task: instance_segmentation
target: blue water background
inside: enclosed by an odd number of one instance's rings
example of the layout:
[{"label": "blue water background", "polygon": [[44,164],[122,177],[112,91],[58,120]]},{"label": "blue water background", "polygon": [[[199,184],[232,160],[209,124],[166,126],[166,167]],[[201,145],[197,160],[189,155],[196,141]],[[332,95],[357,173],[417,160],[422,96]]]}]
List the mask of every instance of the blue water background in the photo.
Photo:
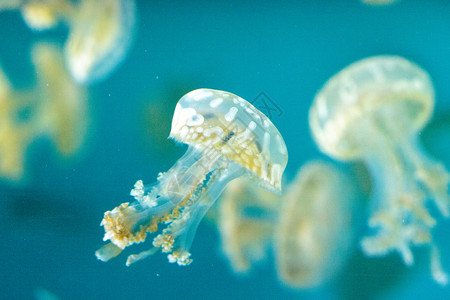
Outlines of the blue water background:
[{"label": "blue water background", "polygon": [[[330,1],[138,1],[138,25],[134,44],[126,60],[106,81],[89,87],[91,116],[88,139],[82,153],[71,159],[61,159],[48,141],[39,140],[31,146],[27,159],[28,183],[18,186],[4,180],[0,185],[0,224],[1,232],[0,261],[0,299],[32,299],[35,288],[42,287],[65,299],[235,299],[254,298],[273,299],[408,298],[413,299],[450,297],[450,289],[438,286],[429,275],[427,249],[416,250],[417,260],[415,268],[404,268],[397,254],[381,259],[364,260],[357,248],[349,263],[335,279],[314,290],[295,290],[284,287],[277,278],[272,256],[247,276],[235,276],[220,251],[220,241],[214,222],[202,221],[191,250],[195,262],[187,268],[168,263],[161,253],[128,268],[124,266],[125,254],[104,264],[95,258],[94,251],[102,245],[103,229],[99,225],[105,211],[132,199],[128,193],[138,178],[150,184],[159,172],[168,170],[186,149],[169,141],[154,142],[146,117],[149,105],[165,102],[171,112],[177,100],[185,93],[197,88],[210,88],[229,91],[250,101],[263,92],[281,108],[282,114],[271,118],[283,136],[289,151],[289,161],[286,171],[287,179],[292,179],[299,167],[310,159],[324,157],[313,143],[308,126],[308,110],[315,94],[328,78],[350,63],[367,56],[383,54],[401,55],[419,64],[430,73],[436,88],[435,124],[425,136],[427,150],[450,166],[450,124],[448,116],[450,112],[450,1],[404,1],[389,7],[369,7],[356,0]],[[28,29],[17,12],[0,12],[0,63],[16,88],[27,87],[35,80],[29,54],[33,42],[45,40],[62,44],[67,34],[65,26],[48,33],[34,33]],[[436,232],[436,240],[441,244],[443,265],[450,271],[450,221],[442,221]],[[164,126],[153,129],[168,136],[171,117],[169,113],[161,116]],[[145,248],[134,246],[131,253]],[[363,208],[358,213],[367,215]]]}]

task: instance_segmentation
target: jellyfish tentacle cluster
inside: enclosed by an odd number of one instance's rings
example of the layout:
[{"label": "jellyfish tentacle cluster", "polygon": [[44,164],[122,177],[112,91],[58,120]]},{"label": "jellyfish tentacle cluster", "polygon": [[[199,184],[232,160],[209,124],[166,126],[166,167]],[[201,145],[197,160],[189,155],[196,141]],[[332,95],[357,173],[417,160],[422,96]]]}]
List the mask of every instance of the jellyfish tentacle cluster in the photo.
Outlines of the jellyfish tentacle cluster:
[{"label": "jellyfish tentacle cluster", "polygon": [[[189,251],[196,230],[203,216],[218,197],[228,182],[239,177],[248,177],[254,182],[271,190],[281,192],[281,177],[287,163],[287,150],[281,135],[270,120],[244,99],[227,92],[208,89],[200,89],[191,92],[182,97],[175,108],[170,137],[190,146],[184,156],[168,171],[159,175],[157,183],[148,188],[139,180],[130,194],[137,199],[132,203],[124,203],[112,210],[106,212],[101,224],[105,230],[104,240],[112,241],[97,251],[96,256],[101,260],[106,261],[117,255],[126,247],[145,240],[147,233],[157,232],[160,223],[166,225],[153,240],[153,246],[168,254],[169,262],[175,262],[179,265],[188,265],[192,262]],[[154,248],[129,257],[127,261],[128,265],[155,253]]]},{"label": "jellyfish tentacle cluster", "polygon": [[[442,216],[448,217],[450,201],[448,191],[449,173],[441,163],[432,159],[423,152],[418,141],[418,134],[430,119],[434,104],[434,89],[429,75],[417,65],[401,57],[395,56],[378,56],[361,60],[349,66],[330,79],[318,93],[311,108],[309,118],[311,130],[316,141],[322,151],[337,159],[346,161],[362,160],[367,164],[374,179],[375,186],[373,198],[377,201],[375,212],[369,221],[369,226],[374,230],[374,234],[363,239],[361,243],[364,252],[369,255],[384,255],[392,251],[398,251],[407,265],[412,265],[414,261],[411,246],[425,244],[435,247],[431,232],[437,221],[429,212],[427,202],[433,202]],[[443,276],[435,276],[438,272],[436,267],[432,274],[436,280],[442,282]]]},{"label": "jellyfish tentacle cluster", "polygon": [[276,221],[277,215],[282,197],[255,185],[248,178],[238,178],[229,184],[222,195],[218,208],[218,227],[220,232],[222,249],[223,253],[230,263],[231,268],[238,273],[244,273],[250,270],[253,264],[262,260],[267,256],[267,249],[273,240],[274,232],[274,225]]},{"label": "jellyfish tentacle cluster", "polygon": [[75,83],[65,67],[61,51],[58,47],[45,43],[38,43],[33,46],[32,53],[32,61],[36,71],[36,85],[25,91],[14,90],[6,76],[0,69],[0,176],[16,181],[23,179],[25,172],[25,164],[26,152],[29,145],[40,136],[46,136],[53,142],[60,153],[65,156],[73,155],[82,147],[84,140],[87,126],[88,112],[86,104],[87,97],[85,89]]}]

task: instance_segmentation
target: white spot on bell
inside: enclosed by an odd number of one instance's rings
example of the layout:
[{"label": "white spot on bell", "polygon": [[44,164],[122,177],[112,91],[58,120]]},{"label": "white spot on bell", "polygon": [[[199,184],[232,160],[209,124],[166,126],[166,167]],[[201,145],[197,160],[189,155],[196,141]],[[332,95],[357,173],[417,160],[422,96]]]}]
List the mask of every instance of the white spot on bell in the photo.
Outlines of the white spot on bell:
[{"label": "white spot on bell", "polygon": [[210,107],[213,108],[214,108],[220,105],[223,101],[223,99],[221,98],[217,98],[213,99],[210,103]]},{"label": "white spot on bell", "polygon": [[229,110],[225,115],[225,119],[228,123],[229,122],[233,121],[238,111],[237,107],[232,106]]}]

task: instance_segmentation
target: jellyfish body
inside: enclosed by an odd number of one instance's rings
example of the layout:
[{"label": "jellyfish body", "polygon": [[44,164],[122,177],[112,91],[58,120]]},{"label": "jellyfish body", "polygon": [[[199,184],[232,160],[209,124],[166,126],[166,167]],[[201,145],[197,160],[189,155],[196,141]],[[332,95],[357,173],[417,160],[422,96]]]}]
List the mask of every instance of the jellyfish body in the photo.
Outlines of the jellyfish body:
[{"label": "jellyfish body", "polygon": [[37,138],[41,136],[49,137],[55,144],[60,153],[66,157],[75,154],[84,143],[87,116],[86,94],[84,89],[76,84],[69,74],[64,64],[62,53],[57,47],[50,44],[39,43],[33,46],[32,59],[37,75],[37,82],[35,86],[23,91],[16,91],[9,83],[6,76],[0,70],[0,176],[16,181],[23,179],[26,152],[29,145]]},{"label": "jellyfish body", "polygon": [[134,0],[104,0],[98,1],[82,0],[76,12],[70,22],[70,32],[65,47],[65,54],[66,62],[73,77],[80,83],[88,83],[100,80],[116,68],[123,60],[130,47],[133,37],[135,18],[135,7]]},{"label": "jellyfish body", "polygon": [[6,178],[13,181],[21,180],[24,174],[24,170],[26,151],[36,134],[35,128],[33,123],[23,120],[19,116],[23,110],[27,110],[30,106],[29,102],[14,91],[6,75],[0,70],[0,177]]},{"label": "jellyfish body", "polygon": [[[314,138],[322,151],[337,159],[344,160],[362,160],[367,164],[374,179],[375,193],[373,197],[377,202],[376,211],[369,220],[369,226],[374,229],[375,234],[362,240],[362,248],[367,255],[384,255],[391,251],[398,251],[407,265],[413,265],[411,246],[421,244],[433,244],[431,230],[437,222],[429,213],[426,206],[427,200],[433,201],[443,216],[449,216],[449,201],[448,192],[449,174],[441,163],[434,161],[421,150],[417,140],[418,133],[431,117],[434,103],[434,90],[428,74],[415,64],[403,58],[395,56],[377,56],[354,63],[330,79],[316,96],[309,115],[310,125]],[[445,283],[447,277],[434,266],[432,275],[438,282]]]},{"label": "jellyfish body", "polygon": [[267,250],[273,239],[275,222],[281,197],[273,193],[255,185],[247,178],[238,178],[229,183],[221,197],[218,210],[218,226],[221,238],[222,251],[229,262],[234,272],[241,273],[249,271],[254,263],[266,258]]},{"label": "jellyfish body", "polygon": [[84,143],[86,135],[89,116],[87,101],[87,94],[85,88],[77,84],[70,75],[64,63],[62,52],[59,48],[53,45],[44,43],[40,43],[33,46],[32,57],[38,76],[37,88],[36,89],[40,99],[38,125],[41,132],[47,135],[55,144],[57,148],[62,155],[68,157],[78,152]]},{"label": "jellyfish body", "polygon": [[275,231],[275,252],[278,276],[282,282],[291,287],[311,288],[319,285],[331,277],[340,267],[348,256],[352,234],[352,208],[355,198],[355,191],[346,175],[328,163],[317,161],[312,161],[300,168],[294,181],[290,183],[286,193],[282,198],[278,221]]},{"label": "jellyfish body", "polygon": [[78,83],[87,84],[102,80],[114,70],[124,59],[131,45],[134,35],[136,10],[134,0],[82,0],[75,2],[68,0],[26,0],[13,2],[3,6],[3,9],[19,9],[26,24],[32,29],[38,31],[46,30],[54,27],[61,21],[69,25],[69,35],[66,41],[64,51],[66,64],[72,76]]},{"label": "jellyfish body", "polygon": [[[187,265],[191,263],[189,249],[199,223],[206,212],[215,201],[229,181],[244,175],[264,187],[277,191],[281,190],[281,177],[287,162],[287,150],[281,135],[270,120],[245,100],[228,92],[206,89],[200,89],[191,92],[182,97],[177,104],[173,118],[170,137],[178,141],[189,145],[187,152],[168,172],[159,174],[157,183],[148,188],[139,180],[130,194],[137,200],[131,204],[125,203],[106,213],[101,224],[105,229],[104,240],[112,241],[95,253],[100,260],[106,261],[120,253],[127,246],[144,241],[147,232],[157,232],[159,223],[168,224],[153,240],[153,246],[168,254],[169,262],[176,262],[180,265]],[[127,265],[155,253],[155,248],[136,255],[129,256]]]}]

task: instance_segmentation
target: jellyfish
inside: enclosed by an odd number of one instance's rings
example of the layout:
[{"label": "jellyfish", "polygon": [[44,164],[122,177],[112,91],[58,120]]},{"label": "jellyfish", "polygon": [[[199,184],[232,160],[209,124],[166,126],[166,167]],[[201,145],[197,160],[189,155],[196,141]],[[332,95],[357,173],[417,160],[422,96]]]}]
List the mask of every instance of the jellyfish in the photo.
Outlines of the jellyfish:
[{"label": "jellyfish", "polygon": [[178,160],[174,166],[165,173],[160,173],[155,184],[147,186],[139,179],[130,193],[136,200],[131,204],[127,202],[106,213],[101,223],[105,230],[104,240],[112,241],[96,251],[97,258],[106,261],[117,255],[127,246],[144,241],[147,233],[157,232],[159,223],[166,226],[153,238],[153,248],[127,258],[127,266],[160,250],[168,255],[169,262],[188,266],[192,261],[189,251],[196,230],[202,218],[218,197],[228,182],[239,177],[246,177],[256,184],[275,192],[281,192],[281,178],[287,162],[287,151],[283,138],[270,120],[247,101],[231,93],[208,89],[197,89],[183,96],[176,105],[171,127],[170,138],[189,146],[182,158]]},{"label": "jellyfish", "polygon": [[75,13],[75,8],[71,1],[65,0],[46,0],[40,1],[32,0],[28,0],[23,3],[20,8],[21,13],[24,20],[27,25],[32,29],[38,31],[42,31],[50,29],[56,27],[58,23],[62,20],[67,19]]},{"label": "jellyfish", "polygon": [[77,9],[76,13],[70,23],[70,32],[65,45],[65,56],[66,62],[73,77],[80,83],[89,83],[103,79],[119,65],[123,60],[130,47],[133,37],[135,18],[135,7],[134,0],[103,0],[99,1],[83,0]]},{"label": "jellyfish", "polygon": [[256,186],[247,178],[238,178],[228,184],[221,197],[218,210],[218,226],[221,238],[222,251],[229,262],[234,272],[239,273],[243,273],[249,271],[254,263],[262,260],[266,257],[267,248],[271,245],[274,233],[273,230],[281,197],[278,195],[260,187]]},{"label": "jellyfish", "polygon": [[32,58],[37,74],[37,79],[36,94],[40,97],[39,114],[39,118],[35,125],[39,127],[41,132],[50,137],[61,154],[66,157],[70,156],[78,152],[84,143],[87,130],[89,116],[86,89],[75,82],[70,75],[64,63],[62,52],[59,48],[54,45],[43,43],[38,43],[33,47],[32,54]]},{"label": "jellyfish", "polygon": [[21,1],[14,1],[4,5],[4,9],[19,9],[26,24],[33,30],[41,31],[56,27],[60,21],[67,24],[69,28],[69,35],[64,46],[65,61],[72,76],[78,83],[87,84],[102,80],[108,75],[124,60],[133,40],[135,24],[135,5],[134,0],[82,0],[75,2],[68,0],[25,0]]},{"label": "jellyfish", "polygon": [[22,16],[24,21],[29,28],[36,31],[43,31],[51,29],[57,26],[58,23],[63,20],[68,21],[74,16],[76,7],[71,0],[5,0],[0,3],[0,10],[19,10]]},{"label": "jellyfish", "polygon": [[436,219],[429,211],[428,201],[434,204],[441,216],[449,217],[449,197],[448,192],[449,174],[441,163],[432,159],[422,150],[418,141],[418,134],[431,118],[434,102],[434,89],[429,75],[417,65],[401,57],[385,55],[364,59],[349,66],[330,79],[316,96],[310,110],[309,119],[312,134],[320,149],[327,154],[342,161],[362,160],[368,167],[374,183],[373,195],[375,211],[367,223],[374,233],[362,239],[361,246],[366,255],[384,255],[397,250],[406,265],[413,265],[414,259],[411,247],[415,245],[430,245],[432,252],[431,274],[436,281],[443,284],[447,283],[447,275],[443,272],[438,259],[439,253],[432,238],[431,230],[436,224]]},{"label": "jellyfish", "polygon": [[281,281],[288,286],[299,288],[311,288],[319,285],[334,275],[344,263],[349,254],[352,237],[352,206],[356,195],[349,178],[330,163],[319,161],[312,161],[300,168],[293,182],[289,184],[286,194],[282,198],[278,221],[275,230],[275,255],[278,275]]},{"label": "jellyfish", "polygon": [[53,141],[62,155],[67,156],[73,155],[80,149],[84,142],[88,118],[87,99],[85,89],[76,84],[69,74],[65,66],[61,50],[52,44],[40,43],[33,46],[32,60],[36,70],[37,78],[37,83],[33,86],[24,90],[17,91],[12,87],[4,73],[0,69],[0,176],[7,178],[17,182],[23,178],[26,153],[28,147],[38,136],[47,136]]},{"label": "jellyfish", "polygon": [[12,181],[19,181],[24,176],[24,170],[26,151],[29,145],[33,140],[36,134],[36,129],[31,122],[24,120],[20,117],[23,112],[30,108],[30,102],[19,94],[15,92],[4,72],[0,68],[0,177],[6,178]]}]

